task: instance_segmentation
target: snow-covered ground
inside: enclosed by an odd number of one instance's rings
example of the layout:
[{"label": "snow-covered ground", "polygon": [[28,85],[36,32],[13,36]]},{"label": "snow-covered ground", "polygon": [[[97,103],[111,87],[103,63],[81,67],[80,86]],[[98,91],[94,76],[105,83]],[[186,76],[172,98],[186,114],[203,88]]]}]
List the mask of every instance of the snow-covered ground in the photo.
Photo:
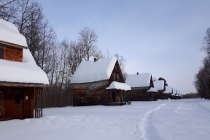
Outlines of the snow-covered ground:
[{"label": "snow-covered ground", "polygon": [[210,101],[199,99],[193,99],[191,100],[163,100],[151,102],[134,102],[130,105],[120,106],[98,106],[76,107],[53,108],[44,110],[44,117],[40,119],[13,120],[9,121],[0,122],[0,140],[199,140],[209,140],[210,136]]}]

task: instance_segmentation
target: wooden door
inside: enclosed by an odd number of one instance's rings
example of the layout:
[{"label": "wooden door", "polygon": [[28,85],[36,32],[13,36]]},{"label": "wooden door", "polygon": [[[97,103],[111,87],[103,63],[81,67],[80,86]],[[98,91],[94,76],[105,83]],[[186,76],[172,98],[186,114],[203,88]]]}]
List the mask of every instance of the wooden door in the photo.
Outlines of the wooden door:
[{"label": "wooden door", "polygon": [[19,91],[15,93],[14,99],[12,104],[14,109],[13,112],[14,113],[16,118],[21,119],[23,118],[23,110],[24,96],[22,92],[23,91]]},{"label": "wooden door", "polygon": [[21,90],[15,89],[8,89],[6,93],[5,94],[4,100],[5,110],[5,119],[22,119],[23,117],[23,96]]},{"label": "wooden door", "polygon": [[3,91],[0,90],[0,120],[3,120],[4,118],[4,96]]},{"label": "wooden door", "polygon": [[29,92],[31,91],[29,90],[25,90],[24,93],[23,108],[23,118],[32,118],[33,116],[33,111],[32,104],[34,97],[33,99],[33,94]]}]

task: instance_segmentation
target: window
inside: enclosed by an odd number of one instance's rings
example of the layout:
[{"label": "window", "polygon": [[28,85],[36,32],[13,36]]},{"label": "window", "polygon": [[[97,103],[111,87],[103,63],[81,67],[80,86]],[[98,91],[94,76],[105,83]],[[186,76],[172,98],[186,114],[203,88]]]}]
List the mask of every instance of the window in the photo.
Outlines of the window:
[{"label": "window", "polygon": [[0,46],[0,59],[3,59],[4,57],[4,48]]}]

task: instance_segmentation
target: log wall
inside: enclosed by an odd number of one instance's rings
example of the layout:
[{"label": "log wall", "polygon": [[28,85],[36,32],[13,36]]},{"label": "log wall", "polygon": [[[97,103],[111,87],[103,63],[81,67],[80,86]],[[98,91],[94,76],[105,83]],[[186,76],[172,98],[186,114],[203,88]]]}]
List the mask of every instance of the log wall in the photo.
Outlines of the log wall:
[{"label": "log wall", "polygon": [[[36,97],[42,93],[42,89],[41,91],[40,88],[26,87],[0,87],[1,96],[0,97],[0,120],[20,119],[21,119],[37,117],[41,117],[42,116],[42,112],[41,103],[37,104],[37,102],[41,102],[34,97]],[[34,113],[36,112],[36,114],[34,117]],[[38,112],[37,110],[38,108]]]},{"label": "log wall", "polygon": [[23,48],[7,47],[9,46],[5,47],[4,52],[4,59],[13,61],[17,61],[21,62],[23,58]]}]

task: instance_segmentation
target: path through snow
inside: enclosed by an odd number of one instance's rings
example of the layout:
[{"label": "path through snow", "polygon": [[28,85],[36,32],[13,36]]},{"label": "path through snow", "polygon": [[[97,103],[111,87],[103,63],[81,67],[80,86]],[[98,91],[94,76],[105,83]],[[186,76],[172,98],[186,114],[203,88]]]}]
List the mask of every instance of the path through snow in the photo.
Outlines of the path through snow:
[{"label": "path through snow", "polygon": [[[138,125],[140,126],[141,140],[149,140],[151,139],[160,140],[160,136],[159,135],[156,131],[153,125],[153,121],[152,118],[154,113],[161,109],[163,109],[161,108],[167,104],[163,103],[159,105],[153,109],[150,110],[145,113],[140,124]],[[151,134],[153,135],[150,135]]]},{"label": "path through snow", "polygon": [[39,139],[50,140],[70,140],[68,139],[78,140],[130,140],[195,140],[199,139],[204,140],[209,140],[210,136],[210,101],[198,99],[191,100],[163,100],[151,102],[134,102],[130,105],[120,106],[98,106],[76,107],[53,108],[44,110],[44,117],[39,119],[14,120],[8,121],[0,122],[0,140],[35,140]]}]

